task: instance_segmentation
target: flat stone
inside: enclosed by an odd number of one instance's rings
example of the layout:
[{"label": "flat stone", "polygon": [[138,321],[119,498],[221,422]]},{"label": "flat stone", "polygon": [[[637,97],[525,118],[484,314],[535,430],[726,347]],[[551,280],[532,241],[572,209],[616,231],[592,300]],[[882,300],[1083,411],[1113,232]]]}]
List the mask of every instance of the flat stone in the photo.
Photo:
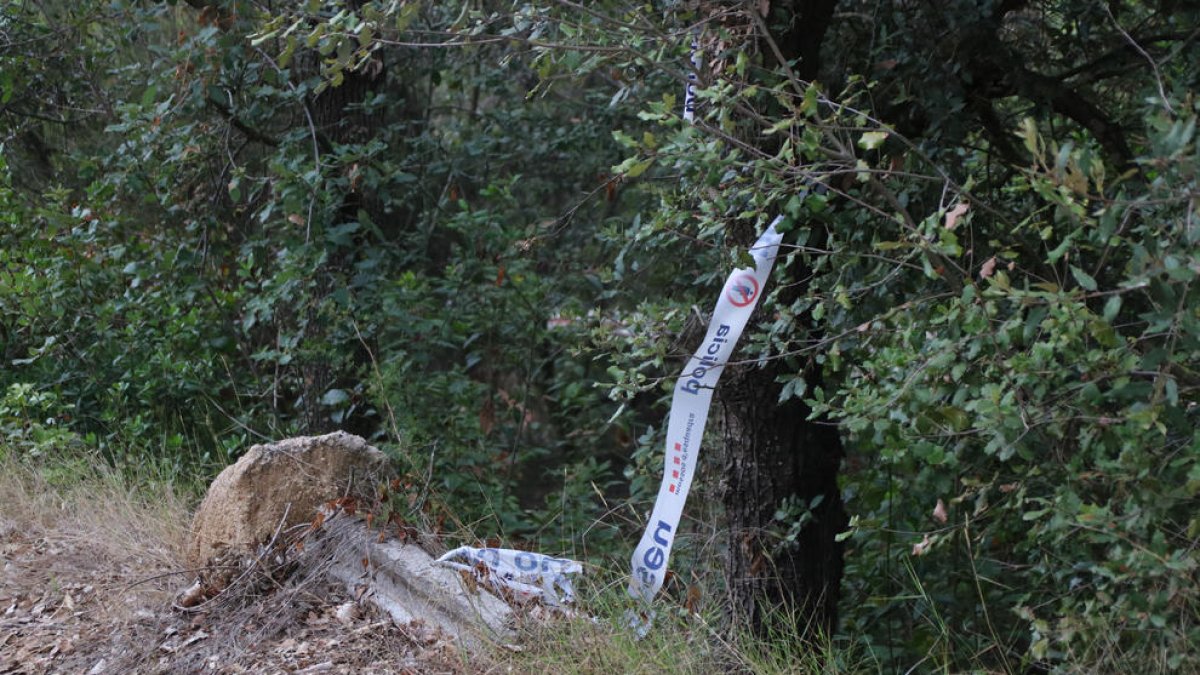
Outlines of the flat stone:
[{"label": "flat stone", "polygon": [[436,627],[468,651],[475,651],[489,642],[507,644],[516,638],[511,624],[512,608],[501,599],[475,584],[468,584],[457,571],[435,564],[435,559],[418,545],[391,540],[379,542],[377,536],[357,519],[336,514],[326,520],[321,534],[305,548],[315,547],[311,554],[320,559],[330,555],[329,576],[343,582],[356,595],[362,590],[361,600],[371,603],[390,616],[400,625],[417,620]]}]

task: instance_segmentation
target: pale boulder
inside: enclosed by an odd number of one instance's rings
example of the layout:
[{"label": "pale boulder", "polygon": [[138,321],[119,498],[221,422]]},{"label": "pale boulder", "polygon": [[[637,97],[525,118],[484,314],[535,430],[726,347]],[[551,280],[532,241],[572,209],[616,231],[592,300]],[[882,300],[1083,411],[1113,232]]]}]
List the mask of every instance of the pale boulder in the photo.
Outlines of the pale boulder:
[{"label": "pale boulder", "polygon": [[226,468],[212,483],[193,520],[187,554],[189,563],[195,567],[203,566],[213,557],[227,549],[252,551],[256,546],[269,540],[278,529],[310,521],[322,504],[346,495],[370,495],[377,484],[386,477],[389,463],[385,455],[359,437],[341,431],[321,436],[292,438],[272,444],[255,445],[234,464]]}]

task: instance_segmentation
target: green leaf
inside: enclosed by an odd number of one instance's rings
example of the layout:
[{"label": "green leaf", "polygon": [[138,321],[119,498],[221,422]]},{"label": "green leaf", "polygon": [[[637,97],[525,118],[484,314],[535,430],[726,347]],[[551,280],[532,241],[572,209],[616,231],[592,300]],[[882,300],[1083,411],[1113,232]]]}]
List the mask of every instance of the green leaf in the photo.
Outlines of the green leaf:
[{"label": "green leaf", "polygon": [[15,88],[13,74],[8,70],[4,69],[0,69],[0,104],[6,104],[12,99]]},{"label": "green leaf", "polygon": [[863,132],[858,142],[859,146],[867,150],[873,150],[881,146],[888,136],[888,132],[879,131]]},{"label": "green leaf", "polygon": [[322,405],[333,407],[343,404],[350,399],[350,395],[343,389],[329,389],[322,397],[320,401]]},{"label": "green leaf", "polygon": [[1110,323],[1114,321],[1120,310],[1122,303],[1121,296],[1114,294],[1106,302],[1103,311],[1103,317],[1105,321]]},{"label": "green leaf", "polygon": [[1168,401],[1172,406],[1179,406],[1179,394],[1178,385],[1174,377],[1167,376],[1165,383],[1165,394]]},{"label": "green leaf", "polygon": [[417,12],[421,7],[423,3],[417,2],[410,2],[404,4],[397,16],[395,26],[397,31],[402,32],[406,30],[417,16]]},{"label": "green leaf", "polygon": [[815,83],[809,85],[806,91],[800,109],[801,113],[811,116],[816,113],[819,100],[819,89]]},{"label": "green leaf", "polygon": [[641,175],[654,164],[654,158],[649,158],[635,163],[629,167],[625,174],[629,178],[636,178]]},{"label": "green leaf", "polygon": [[786,382],[779,395],[779,402],[782,403],[791,398],[802,398],[807,391],[807,382],[803,376],[798,376]]},{"label": "green leaf", "polygon": [[1072,275],[1082,288],[1088,291],[1097,291],[1097,283],[1095,279],[1077,266],[1071,265],[1070,268]]}]

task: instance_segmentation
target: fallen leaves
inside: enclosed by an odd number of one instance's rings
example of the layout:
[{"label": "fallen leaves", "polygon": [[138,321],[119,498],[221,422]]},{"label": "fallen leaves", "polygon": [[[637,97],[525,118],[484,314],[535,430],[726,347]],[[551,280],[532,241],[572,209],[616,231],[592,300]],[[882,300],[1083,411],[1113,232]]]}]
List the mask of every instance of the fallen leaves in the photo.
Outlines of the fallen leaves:
[{"label": "fallen leaves", "polygon": [[176,603],[179,607],[186,608],[191,608],[198,605],[206,599],[205,586],[198,578],[193,585],[181,592],[176,599]]}]

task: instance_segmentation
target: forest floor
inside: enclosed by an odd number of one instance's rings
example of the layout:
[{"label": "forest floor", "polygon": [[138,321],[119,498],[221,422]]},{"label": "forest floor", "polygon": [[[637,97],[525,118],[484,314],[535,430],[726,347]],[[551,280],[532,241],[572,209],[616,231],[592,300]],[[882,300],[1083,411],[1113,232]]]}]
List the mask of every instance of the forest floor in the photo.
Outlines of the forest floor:
[{"label": "forest floor", "polygon": [[284,572],[229,586],[239,588],[188,610],[177,606],[198,575],[182,562],[197,491],[178,487],[173,480],[119,472],[100,461],[13,461],[0,445],[0,675],[118,675],[149,673],[295,674],[472,673],[728,673],[858,672],[859,666],[830,668],[835,654],[757,647],[690,615],[664,611],[656,621],[657,629],[643,640],[624,628],[624,602],[609,606],[599,602],[573,620],[522,622],[516,643],[463,651],[437,630],[418,620],[401,626],[350,595],[344,585],[330,582],[301,556],[272,569]]},{"label": "forest floor", "polygon": [[62,673],[98,675],[133,673],[445,673],[484,672],[495,668],[466,661],[446,639],[419,623],[402,627],[355,604],[344,588],[330,584],[308,585],[299,592],[270,594],[208,612],[189,614],[173,608],[173,598],[194,579],[181,563],[190,511],[188,501],[166,484],[132,485],[116,475],[89,477],[50,475],[0,462],[0,551],[0,675]]}]

